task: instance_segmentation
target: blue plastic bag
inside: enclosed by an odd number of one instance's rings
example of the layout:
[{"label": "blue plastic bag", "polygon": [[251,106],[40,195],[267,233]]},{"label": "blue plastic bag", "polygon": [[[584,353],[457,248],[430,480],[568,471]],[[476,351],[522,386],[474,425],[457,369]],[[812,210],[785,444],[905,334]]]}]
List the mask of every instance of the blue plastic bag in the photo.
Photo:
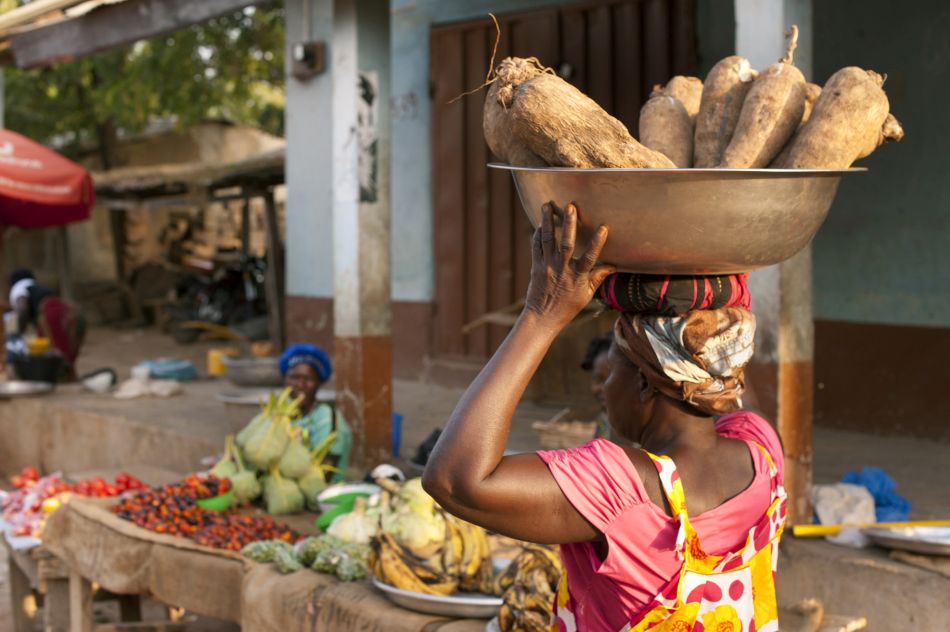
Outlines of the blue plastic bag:
[{"label": "blue plastic bag", "polygon": [[865,467],[859,471],[849,471],[842,477],[842,482],[863,486],[868,489],[875,501],[875,514],[878,522],[907,521],[911,507],[910,501],[896,492],[896,482],[885,472],[881,469],[876,467]]}]

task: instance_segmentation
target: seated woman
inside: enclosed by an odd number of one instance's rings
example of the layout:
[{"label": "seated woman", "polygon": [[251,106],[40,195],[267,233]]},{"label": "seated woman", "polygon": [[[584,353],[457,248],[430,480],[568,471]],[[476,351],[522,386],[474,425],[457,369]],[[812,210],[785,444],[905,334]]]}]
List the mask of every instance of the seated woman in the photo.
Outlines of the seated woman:
[{"label": "seated woman", "polygon": [[30,325],[35,327],[39,336],[50,339],[52,345],[63,357],[66,363],[66,371],[67,379],[74,380],[76,376],[76,362],[86,333],[86,321],[80,309],[72,302],[61,298],[52,290],[38,285],[31,271],[23,269],[11,273],[9,299],[11,306],[19,318],[20,332],[24,333]]},{"label": "seated woman", "polygon": [[778,541],[784,524],[787,504],[783,488],[783,453],[777,435],[765,420],[740,408],[744,367],[751,357],[755,318],[746,310],[736,306],[687,311],[676,316],[623,312],[616,323],[603,396],[612,430],[643,448],[626,447],[598,438],[576,449],[503,456],[515,407],[552,342],[593,297],[599,286],[615,270],[596,263],[607,236],[606,226],[598,229],[586,254],[573,259],[578,211],[571,204],[564,210],[561,237],[555,237],[552,206],[546,205],[534,236],[532,271],[525,307],[514,328],[459,402],[429,461],[423,477],[424,487],[443,507],[462,518],[505,535],[534,542],[559,544],[566,573],[557,592],[555,629],[606,632],[622,630],[778,630],[774,575]]},{"label": "seated woman", "polygon": [[333,475],[332,480],[342,480],[348,466],[352,444],[352,434],[349,426],[341,414],[333,404],[323,402],[318,403],[316,399],[317,392],[322,384],[329,380],[332,374],[332,366],[328,353],[311,344],[300,343],[289,346],[280,357],[279,366],[285,382],[285,386],[291,388],[293,397],[303,397],[300,407],[300,417],[293,423],[305,431],[311,450],[323,443],[331,433],[336,432],[336,437],[332,444],[327,459],[338,471]]}]

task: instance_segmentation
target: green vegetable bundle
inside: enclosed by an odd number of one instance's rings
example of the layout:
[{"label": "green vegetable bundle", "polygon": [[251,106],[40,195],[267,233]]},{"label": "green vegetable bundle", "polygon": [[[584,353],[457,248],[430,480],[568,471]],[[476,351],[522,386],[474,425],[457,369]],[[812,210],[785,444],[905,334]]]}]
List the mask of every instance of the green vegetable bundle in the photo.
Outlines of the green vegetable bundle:
[{"label": "green vegetable bundle", "polygon": [[277,549],[274,559],[274,562],[278,569],[283,574],[292,573],[303,569],[303,567],[294,555],[292,551],[281,549]]},{"label": "green vegetable bundle", "polygon": [[234,458],[234,439],[233,435],[226,436],[225,451],[222,457],[210,471],[210,473],[221,479],[230,478],[239,471]]},{"label": "green vegetable bundle", "polygon": [[336,432],[329,434],[327,438],[308,455],[308,469],[298,480],[298,484],[304,496],[307,508],[313,511],[319,510],[319,503],[316,498],[327,486],[326,478],[328,472],[336,470],[332,467],[323,463],[329,453],[331,447],[336,438]]},{"label": "green vegetable bundle", "polygon": [[299,413],[300,398],[291,401],[289,397],[291,392],[289,388],[284,390],[274,401],[273,396],[263,411],[264,419],[260,421],[260,415],[250,422],[245,430],[252,429],[244,438],[243,448],[245,458],[250,465],[259,470],[266,470],[283,456],[293,437],[291,419]]},{"label": "green vegetable bundle", "polygon": [[287,543],[281,540],[262,540],[249,543],[241,551],[242,555],[257,562],[264,563],[273,562],[278,552],[282,550],[293,553],[293,547]]},{"label": "green vegetable bundle", "polygon": [[311,457],[309,449],[304,444],[302,439],[296,437],[292,437],[278,463],[278,467],[281,474],[288,478],[295,479],[299,479],[307,474],[311,468]]},{"label": "green vegetable bundle", "polygon": [[262,486],[258,480],[256,472],[246,467],[241,456],[240,450],[235,447],[233,453],[236,463],[237,472],[230,477],[232,485],[234,502],[239,505],[249,503],[261,496],[262,490]]},{"label": "green vegetable bundle", "polygon": [[294,513],[301,511],[305,505],[304,496],[296,482],[282,477],[276,465],[270,469],[268,476],[264,477],[263,486],[263,494],[267,510],[272,515],[278,515]]}]

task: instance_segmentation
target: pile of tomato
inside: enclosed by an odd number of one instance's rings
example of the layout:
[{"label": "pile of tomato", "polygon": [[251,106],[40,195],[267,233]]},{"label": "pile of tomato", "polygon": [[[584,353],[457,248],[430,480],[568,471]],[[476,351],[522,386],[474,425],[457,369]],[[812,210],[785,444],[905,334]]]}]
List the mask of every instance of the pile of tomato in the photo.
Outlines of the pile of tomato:
[{"label": "pile of tomato", "polygon": [[72,491],[77,494],[92,497],[108,497],[117,496],[129,491],[141,491],[149,488],[136,477],[124,472],[117,474],[114,484],[101,477],[80,480],[72,486]]}]

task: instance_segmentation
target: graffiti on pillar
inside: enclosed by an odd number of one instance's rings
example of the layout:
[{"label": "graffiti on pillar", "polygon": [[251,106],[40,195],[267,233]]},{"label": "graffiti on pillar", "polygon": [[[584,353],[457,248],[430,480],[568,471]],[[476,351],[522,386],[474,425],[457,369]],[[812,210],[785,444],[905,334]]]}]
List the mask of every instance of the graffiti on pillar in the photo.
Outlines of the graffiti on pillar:
[{"label": "graffiti on pillar", "polygon": [[361,71],[359,77],[358,122],[359,157],[358,155],[360,201],[372,203],[378,202],[379,143],[377,119],[378,115],[379,85],[378,74],[374,71]]}]

